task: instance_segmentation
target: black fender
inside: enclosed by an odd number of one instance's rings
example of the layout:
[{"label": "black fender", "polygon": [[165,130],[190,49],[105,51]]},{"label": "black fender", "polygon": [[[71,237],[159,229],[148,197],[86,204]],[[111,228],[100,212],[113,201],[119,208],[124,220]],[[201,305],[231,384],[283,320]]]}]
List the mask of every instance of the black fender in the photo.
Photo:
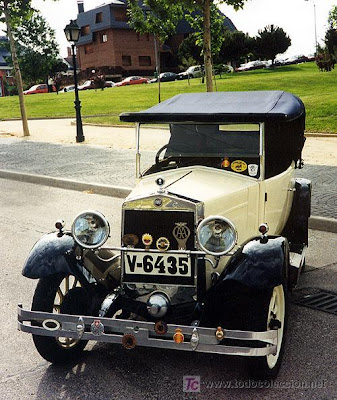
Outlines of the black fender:
[{"label": "black fender", "polygon": [[238,282],[248,287],[256,289],[269,289],[288,281],[289,248],[287,239],[281,236],[270,236],[265,238],[257,237],[245,243],[234,255],[220,277],[219,281],[226,281],[230,280]]},{"label": "black fender", "polygon": [[56,274],[70,274],[78,276],[80,275],[84,276],[82,270],[77,265],[76,259],[73,253],[75,246],[75,242],[72,236],[65,234],[61,235],[58,233],[50,233],[43,236],[33,247],[25,263],[22,271],[22,275],[28,278],[37,279]]},{"label": "black fender", "polygon": [[303,178],[295,178],[295,191],[291,211],[286,225],[282,233],[282,235],[287,237],[292,251],[296,251],[296,247],[306,245],[308,245],[308,221],[311,214],[311,181]]},{"label": "black fender", "polygon": [[279,236],[270,236],[265,238],[257,237],[252,239],[243,244],[241,248],[237,250],[216,282],[206,293],[202,303],[203,305],[200,318],[205,326],[215,326],[220,323],[230,329],[250,329],[250,327],[245,325],[245,312],[259,312],[254,309],[255,300],[269,297],[274,287],[284,283],[287,287],[288,278],[289,258],[289,246],[286,238]]}]

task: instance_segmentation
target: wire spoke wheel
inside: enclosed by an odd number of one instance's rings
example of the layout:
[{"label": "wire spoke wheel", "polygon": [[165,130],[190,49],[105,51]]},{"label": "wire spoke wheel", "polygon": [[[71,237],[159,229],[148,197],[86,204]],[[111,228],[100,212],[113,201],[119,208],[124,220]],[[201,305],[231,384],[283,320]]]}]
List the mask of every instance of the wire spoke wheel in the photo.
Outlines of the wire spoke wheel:
[{"label": "wire spoke wheel", "polygon": [[[64,298],[70,292],[68,291],[77,287],[81,287],[81,285],[77,278],[71,275],[65,277],[61,282],[57,290],[56,296],[55,296],[53,308],[56,313],[60,313]],[[59,346],[66,348],[70,348],[76,345],[80,340],[70,338],[62,337],[57,337],[56,340]]]},{"label": "wire spoke wheel", "polygon": [[[83,288],[77,278],[71,275],[67,276],[54,275],[40,279],[36,288],[32,305],[32,310],[53,313],[86,315],[87,311],[87,294],[85,288]],[[48,361],[57,364],[65,364],[78,358],[86,345],[87,341],[76,339],[78,338],[54,337],[43,336],[37,335],[33,335],[33,341],[40,355]],[[41,326],[41,323],[35,325]]]}]

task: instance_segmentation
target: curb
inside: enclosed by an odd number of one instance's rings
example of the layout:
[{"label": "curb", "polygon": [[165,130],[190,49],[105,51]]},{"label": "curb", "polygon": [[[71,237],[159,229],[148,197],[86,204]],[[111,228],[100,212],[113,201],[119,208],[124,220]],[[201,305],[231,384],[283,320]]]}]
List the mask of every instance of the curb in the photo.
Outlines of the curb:
[{"label": "curb", "polygon": [[[104,195],[123,199],[128,196],[132,189],[128,187],[113,186],[100,184],[94,184],[81,182],[63,178],[58,178],[42,175],[23,173],[7,170],[0,170],[0,178],[5,179],[9,179],[29,183],[37,184],[71,190],[86,192],[89,192],[93,194]],[[337,219],[317,216],[311,216],[309,219],[309,229],[337,233]]]},{"label": "curb", "polygon": [[57,178],[48,176],[31,174],[26,173],[22,173],[6,170],[0,170],[0,178],[14,180],[29,183],[37,184],[54,187],[71,190],[82,191],[86,191],[95,194],[104,195],[119,198],[125,198],[131,192],[131,188],[116,186],[112,186],[100,184],[93,184],[81,182],[63,178]]},{"label": "curb", "polygon": [[313,216],[309,218],[309,228],[315,230],[337,233],[337,220],[332,218],[321,217],[317,216]]}]

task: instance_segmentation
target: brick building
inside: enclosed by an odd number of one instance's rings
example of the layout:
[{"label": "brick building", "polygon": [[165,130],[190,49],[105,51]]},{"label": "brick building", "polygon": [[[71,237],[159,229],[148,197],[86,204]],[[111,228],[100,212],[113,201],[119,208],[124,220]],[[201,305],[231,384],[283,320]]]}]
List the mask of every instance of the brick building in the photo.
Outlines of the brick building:
[{"label": "brick building", "polygon": [[13,84],[13,79],[11,75],[12,68],[11,67],[8,63],[7,64],[6,58],[11,56],[7,48],[8,40],[9,39],[5,36],[0,36],[0,97],[2,97],[6,95],[6,91],[5,89],[6,83]]},{"label": "brick building", "polygon": [[[135,75],[153,75],[155,68],[154,38],[152,34],[141,35],[135,31],[127,24],[127,0],[115,0],[91,10],[84,12],[83,0],[78,0],[78,10],[77,23],[81,29],[81,35],[77,45],[77,54],[81,69],[85,75],[90,76],[92,70],[99,70],[111,77]],[[181,21],[178,25],[175,34],[160,48],[161,70],[168,70],[177,71],[178,64],[177,51],[181,42],[192,30],[189,24],[185,21]],[[226,18],[225,23],[230,30],[236,29],[230,19]]]}]

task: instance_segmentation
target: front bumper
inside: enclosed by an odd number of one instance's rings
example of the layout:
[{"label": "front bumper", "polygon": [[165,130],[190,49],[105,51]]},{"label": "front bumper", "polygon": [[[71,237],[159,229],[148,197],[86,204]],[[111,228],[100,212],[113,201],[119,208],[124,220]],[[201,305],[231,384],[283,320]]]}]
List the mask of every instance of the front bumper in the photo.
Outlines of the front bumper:
[{"label": "front bumper", "polygon": [[[252,341],[260,341],[264,347],[247,347],[222,345],[216,336],[216,329],[190,326],[168,324],[166,333],[162,335],[157,334],[155,330],[155,323],[149,322],[103,318],[88,316],[77,316],[65,314],[57,314],[25,310],[19,304],[18,309],[18,330],[36,335],[54,337],[64,337],[82,340],[91,340],[110,343],[118,343],[127,348],[132,348],[136,346],[155,347],[160,348],[230,355],[247,356],[264,356],[277,353],[277,330],[272,330],[261,332],[230,330],[223,329],[223,339],[235,339],[243,342]],[[180,329],[185,339],[180,343],[176,343],[172,337]],[[40,326],[32,326],[32,322]]]}]

